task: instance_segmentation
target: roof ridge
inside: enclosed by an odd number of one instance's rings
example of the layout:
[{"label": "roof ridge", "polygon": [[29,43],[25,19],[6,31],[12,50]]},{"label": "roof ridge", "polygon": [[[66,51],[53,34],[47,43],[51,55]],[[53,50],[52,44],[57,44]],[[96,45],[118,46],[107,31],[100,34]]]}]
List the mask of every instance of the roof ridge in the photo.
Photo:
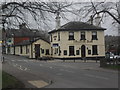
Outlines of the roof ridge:
[{"label": "roof ridge", "polygon": [[58,31],[62,31],[65,30],[63,31],[74,30],[80,31],[83,30],[105,30],[107,29],[97,26],[96,26],[92,24],[86,23],[88,22],[75,21],[71,21],[63,25],[58,29],[57,30],[55,29],[49,32],[50,33]]}]

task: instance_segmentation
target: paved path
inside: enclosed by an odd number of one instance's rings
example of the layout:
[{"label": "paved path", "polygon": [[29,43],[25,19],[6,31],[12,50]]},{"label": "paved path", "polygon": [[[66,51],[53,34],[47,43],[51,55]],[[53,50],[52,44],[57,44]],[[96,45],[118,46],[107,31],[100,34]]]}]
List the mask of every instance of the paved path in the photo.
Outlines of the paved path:
[{"label": "paved path", "polygon": [[[82,61],[78,61],[74,63],[73,61],[68,61],[64,62],[59,60],[51,61],[41,61],[30,59],[28,59],[24,57],[9,55],[5,55],[7,61],[6,62],[3,66],[3,69],[10,73],[14,75],[16,74],[16,77],[19,77],[25,84],[26,82],[26,86],[32,87],[34,87],[34,85],[33,83],[35,83],[34,81],[38,81],[39,83],[41,79],[42,80],[48,82],[51,80],[54,82],[50,85],[46,86],[46,88],[117,88],[118,86],[118,72],[116,71],[111,70],[103,69],[99,67],[99,63],[97,63],[94,61],[89,61],[86,63]],[[32,83],[33,86],[31,86],[31,82],[30,84],[29,82],[30,86],[28,85],[28,81],[33,81]],[[39,84],[38,85],[39,87]]]}]

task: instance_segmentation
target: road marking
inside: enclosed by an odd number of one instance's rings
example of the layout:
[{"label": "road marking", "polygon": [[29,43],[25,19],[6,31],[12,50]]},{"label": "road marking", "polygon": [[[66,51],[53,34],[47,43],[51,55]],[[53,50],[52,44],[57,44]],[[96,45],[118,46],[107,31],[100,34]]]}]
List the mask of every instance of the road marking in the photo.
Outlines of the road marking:
[{"label": "road marking", "polygon": [[31,70],[26,67],[20,66],[22,65],[14,64],[13,62],[13,66],[18,68],[18,69],[26,71],[27,70]]},{"label": "road marking", "polygon": [[66,72],[75,73],[73,71],[65,70]]},{"label": "road marking", "polygon": [[23,61],[21,60],[16,60],[19,61]]},{"label": "road marking", "polygon": [[41,63],[40,66],[43,66]]},{"label": "road marking", "polygon": [[60,71],[64,71],[64,69],[60,69]]},{"label": "road marking", "polygon": [[74,73],[74,71],[67,70],[63,69],[60,69],[60,71],[64,71],[72,73]]},{"label": "road marking", "polygon": [[109,78],[104,77],[100,76],[93,75],[89,74],[85,74],[85,76],[96,78],[108,80]]},{"label": "road marking", "polygon": [[49,67],[51,69],[54,67]]},{"label": "road marking", "polygon": [[64,74],[61,73],[57,73],[56,75],[60,76]]},{"label": "road marking", "polygon": [[48,85],[48,83],[45,83],[47,82],[40,80],[36,80],[38,81],[28,81],[29,83],[38,88],[40,88],[44,87]]}]

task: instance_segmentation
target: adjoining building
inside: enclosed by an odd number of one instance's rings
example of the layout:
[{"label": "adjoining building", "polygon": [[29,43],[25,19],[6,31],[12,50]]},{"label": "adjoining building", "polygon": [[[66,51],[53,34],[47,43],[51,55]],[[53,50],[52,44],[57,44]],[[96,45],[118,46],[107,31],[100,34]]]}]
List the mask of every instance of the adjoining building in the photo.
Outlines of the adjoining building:
[{"label": "adjoining building", "polygon": [[25,42],[23,43],[27,42],[27,44],[29,40],[30,42],[34,41],[39,38],[41,37],[45,39],[45,40],[48,39],[49,41],[49,38],[47,34],[45,37],[45,32],[41,30],[34,29],[30,29],[26,27],[26,23],[25,25],[24,23],[20,25],[18,29],[12,29],[14,28],[8,29],[7,29],[3,35],[4,37],[4,39],[6,51],[5,53],[8,54],[10,53],[10,48],[11,46],[15,46],[19,44]]},{"label": "adjoining building", "polygon": [[[56,25],[57,27],[58,28],[49,32],[50,36],[51,46],[51,54],[53,58],[65,59],[69,59],[78,58],[78,59],[83,58],[101,58],[105,57],[105,49],[104,34],[104,30],[106,30],[106,29],[99,26],[96,26],[92,24],[82,22],[78,22],[72,21],[74,22],[70,22],[62,26],[58,25]],[[57,20],[59,24],[59,22],[61,21]],[[58,19],[60,19],[59,17]]]},{"label": "adjoining building", "polygon": [[50,50],[51,52],[50,48],[50,44],[49,41],[41,38],[39,38],[33,41],[26,40],[22,42],[17,44],[10,47],[10,54],[18,55],[23,56],[25,56],[29,58],[34,58],[39,59],[45,57],[51,57]]}]

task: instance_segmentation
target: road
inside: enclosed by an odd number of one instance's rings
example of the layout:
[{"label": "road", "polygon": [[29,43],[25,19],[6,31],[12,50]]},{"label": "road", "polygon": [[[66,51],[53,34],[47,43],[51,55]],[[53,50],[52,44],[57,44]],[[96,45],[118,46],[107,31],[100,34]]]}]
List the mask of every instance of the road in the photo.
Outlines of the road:
[{"label": "road", "polygon": [[[3,71],[4,69],[5,64],[8,64],[21,71],[27,72],[29,77],[30,73],[32,75],[40,76],[41,78],[45,78],[49,80],[52,80],[53,82],[52,84],[44,88],[118,88],[118,72],[116,71],[103,69],[99,67],[99,63],[98,63],[91,61],[86,62],[86,63],[82,61],[78,61],[74,63],[73,61],[68,61],[64,62],[60,60],[45,61],[41,61],[32,59],[28,59],[24,57],[11,55],[4,55],[6,59],[6,63],[4,64],[3,65]],[[6,66],[7,68],[7,65]]]}]

